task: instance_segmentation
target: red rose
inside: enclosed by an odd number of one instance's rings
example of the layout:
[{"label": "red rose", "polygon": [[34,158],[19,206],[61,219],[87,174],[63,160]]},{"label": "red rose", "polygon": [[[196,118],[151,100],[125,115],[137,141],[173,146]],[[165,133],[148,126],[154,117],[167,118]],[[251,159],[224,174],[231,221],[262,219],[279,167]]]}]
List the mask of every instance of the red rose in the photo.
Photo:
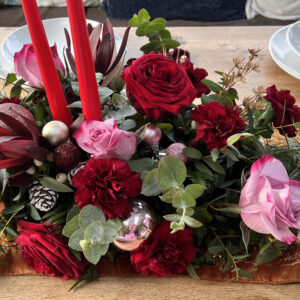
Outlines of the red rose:
[{"label": "red rose", "polygon": [[220,149],[227,145],[227,138],[234,134],[241,132],[246,125],[246,123],[240,118],[238,110],[227,105],[224,106],[217,102],[212,102],[205,105],[200,105],[192,112],[191,118],[196,121],[199,125],[196,132],[197,134],[194,142],[201,140],[206,144],[208,149],[211,150],[215,148]]},{"label": "red rose", "polygon": [[193,244],[193,239],[191,235],[192,231],[191,229],[180,230],[171,235],[170,222],[164,221],[146,240],[141,243],[139,247],[131,252],[131,261],[138,272],[140,272],[146,275],[158,277],[172,275],[180,274],[186,271],[187,266],[194,258],[198,250]]},{"label": "red rose", "polygon": [[21,102],[22,101],[18,98],[16,97],[13,97],[9,98],[4,98],[0,100],[0,104],[9,103],[20,104]]},{"label": "red rose", "polygon": [[18,223],[21,229],[20,234],[15,241],[19,246],[27,264],[37,272],[47,275],[61,278],[62,279],[79,279],[85,272],[87,264],[81,262],[71,254],[67,245],[63,240],[60,235],[56,234],[57,227],[46,223],[40,224],[32,223],[21,220]]},{"label": "red rose", "polygon": [[129,67],[125,68],[122,77],[126,84],[127,95],[132,102],[132,105],[137,109],[139,113],[144,114],[153,119],[165,118],[171,114],[176,115],[181,111],[189,106],[195,98],[196,94],[197,93],[186,72],[184,67],[178,64],[173,60],[168,58],[163,55],[152,52],[152,53],[143,55],[143,56],[133,62]]},{"label": "red rose", "polygon": [[[266,94],[265,99],[271,103],[273,109],[275,114],[275,118],[273,122],[274,126],[277,127],[289,125],[295,122],[300,122],[300,107],[295,105],[296,99],[290,94],[290,90],[286,90],[278,91],[275,85],[271,86],[266,89],[267,96]],[[282,135],[286,134],[288,137],[292,137],[296,136],[296,128],[293,126],[289,126],[283,128],[279,130]]]},{"label": "red rose", "polygon": [[140,178],[140,174],[132,171],[124,160],[107,158],[109,159],[97,159],[92,158],[85,164],[84,168],[80,169],[74,176],[71,184],[77,188],[75,195],[75,201],[80,208],[84,207],[85,205],[90,204],[100,207],[108,218],[114,218],[118,217],[123,218],[129,214],[131,210],[127,199],[137,197],[141,190],[142,183]]}]

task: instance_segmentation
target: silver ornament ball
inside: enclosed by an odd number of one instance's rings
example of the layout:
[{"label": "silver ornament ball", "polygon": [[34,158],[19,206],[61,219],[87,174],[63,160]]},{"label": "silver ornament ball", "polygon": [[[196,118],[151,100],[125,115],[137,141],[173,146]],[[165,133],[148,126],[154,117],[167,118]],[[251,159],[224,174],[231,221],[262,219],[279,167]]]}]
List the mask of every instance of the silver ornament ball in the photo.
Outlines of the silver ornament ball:
[{"label": "silver ornament ball", "polygon": [[114,242],[115,246],[122,250],[131,251],[139,247],[142,242],[147,239],[155,227],[157,223],[157,221],[154,213],[147,203],[141,200],[136,199],[130,201],[131,211],[129,216],[125,219],[121,220],[123,226],[119,233],[118,238]]},{"label": "silver ornament ball", "polygon": [[69,129],[67,125],[60,121],[54,120],[49,122],[43,127],[42,131],[42,135],[51,145],[56,146],[66,141],[69,137]]}]

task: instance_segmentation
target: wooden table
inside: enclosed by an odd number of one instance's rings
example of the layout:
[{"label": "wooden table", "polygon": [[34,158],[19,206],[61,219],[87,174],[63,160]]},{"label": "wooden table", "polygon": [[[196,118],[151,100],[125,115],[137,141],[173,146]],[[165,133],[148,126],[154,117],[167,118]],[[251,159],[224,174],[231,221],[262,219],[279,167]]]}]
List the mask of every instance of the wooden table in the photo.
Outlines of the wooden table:
[{"label": "wooden table", "polygon": [[[181,276],[170,278],[146,278],[142,276],[136,277],[105,277],[96,282],[78,288],[75,293],[66,293],[73,281],[64,281],[54,278],[34,276],[1,276],[0,281],[0,299],[103,299],[107,300],[144,299],[188,300],[197,299],[248,299],[300,299],[300,284],[283,285],[279,286],[252,284],[246,284],[231,282],[220,283],[201,280],[197,281],[190,278]],[[170,29],[174,38],[181,42],[183,48],[190,51],[192,55],[192,60],[196,66],[204,68],[208,71],[210,79],[216,80],[218,76],[213,71],[228,71],[232,65],[232,58],[241,55],[247,55],[247,48],[258,47],[262,49],[260,56],[261,64],[261,72],[250,74],[247,83],[238,85],[241,100],[244,96],[251,95],[252,88],[261,85],[265,87],[276,84],[278,88],[288,88],[300,103],[300,81],[287,74],[273,62],[268,52],[268,42],[271,36],[279,27],[270,27],[176,27]],[[129,40],[127,58],[140,56],[138,49],[145,40],[136,37],[132,31]],[[0,28],[0,43],[7,34],[14,28]],[[124,28],[115,28],[116,32],[122,35]]]}]

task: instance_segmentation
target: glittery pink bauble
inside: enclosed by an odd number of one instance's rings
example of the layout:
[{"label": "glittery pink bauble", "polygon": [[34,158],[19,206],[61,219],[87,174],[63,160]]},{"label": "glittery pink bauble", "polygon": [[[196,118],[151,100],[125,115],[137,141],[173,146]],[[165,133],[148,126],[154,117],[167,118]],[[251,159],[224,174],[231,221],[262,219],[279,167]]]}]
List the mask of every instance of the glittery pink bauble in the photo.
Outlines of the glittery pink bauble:
[{"label": "glittery pink bauble", "polygon": [[180,143],[172,143],[166,150],[166,155],[174,157],[180,159],[182,162],[187,163],[188,159],[188,158],[183,152],[183,150],[187,147],[184,144]]},{"label": "glittery pink bauble", "polygon": [[57,167],[62,170],[67,171],[68,171],[76,167],[79,163],[81,159],[81,153],[78,147],[77,147],[70,141],[69,141],[62,144],[55,148],[54,153],[54,161]]}]

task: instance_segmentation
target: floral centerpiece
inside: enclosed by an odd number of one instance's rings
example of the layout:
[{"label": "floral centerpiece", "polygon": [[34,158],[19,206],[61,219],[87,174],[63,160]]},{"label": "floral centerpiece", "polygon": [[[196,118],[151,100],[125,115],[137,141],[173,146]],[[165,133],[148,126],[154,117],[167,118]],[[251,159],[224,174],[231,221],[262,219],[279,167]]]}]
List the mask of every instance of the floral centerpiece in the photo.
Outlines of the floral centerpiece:
[{"label": "floral centerpiece", "polygon": [[166,21],[162,18],[151,20],[146,10],[142,9],[130,20],[129,25],[136,28],[136,35],[149,37],[149,42],[140,48],[144,53],[141,57],[129,59],[123,67],[125,49],[130,27],[125,32],[120,49],[116,53],[113,29],[109,21],[95,28],[88,24],[89,44],[84,46],[91,50],[97,94],[100,102],[97,120],[89,117],[97,107],[95,102],[83,95],[82,70],[75,47],[75,58],[72,53],[70,34],[66,31],[65,63],[60,60],[55,45],[50,49],[61,84],[51,89],[63,88],[69,117],[55,110],[55,98],[47,90],[35,44],[25,45],[21,51],[15,54],[15,74],[8,74],[4,85],[14,84],[9,97],[2,97],[0,103],[0,139],[2,195],[0,200],[5,204],[0,221],[2,254],[13,246],[20,250],[27,264],[39,273],[66,279],[92,280],[97,278],[96,266],[104,256],[114,260],[126,250],[136,271],[151,276],[163,276],[187,273],[197,279],[197,270],[204,264],[218,264],[221,272],[231,271],[236,277],[252,275],[238,266],[241,261],[253,257],[257,265],[272,261],[297,240],[297,231],[300,227],[300,201],[299,146],[296,136],[300,123],[300,110],[289,90],[278,90],[276,86],[255,89],[252,97],[240,100],[234,85],[243,80],[250,71],[258,71],[258,49],[250,49],[247,58],[234,58],[230,72],[216,72],[221,76],[218,83],[208,80],[206,71],[193,65],[188,50],[182,50],[165,27]]}]

